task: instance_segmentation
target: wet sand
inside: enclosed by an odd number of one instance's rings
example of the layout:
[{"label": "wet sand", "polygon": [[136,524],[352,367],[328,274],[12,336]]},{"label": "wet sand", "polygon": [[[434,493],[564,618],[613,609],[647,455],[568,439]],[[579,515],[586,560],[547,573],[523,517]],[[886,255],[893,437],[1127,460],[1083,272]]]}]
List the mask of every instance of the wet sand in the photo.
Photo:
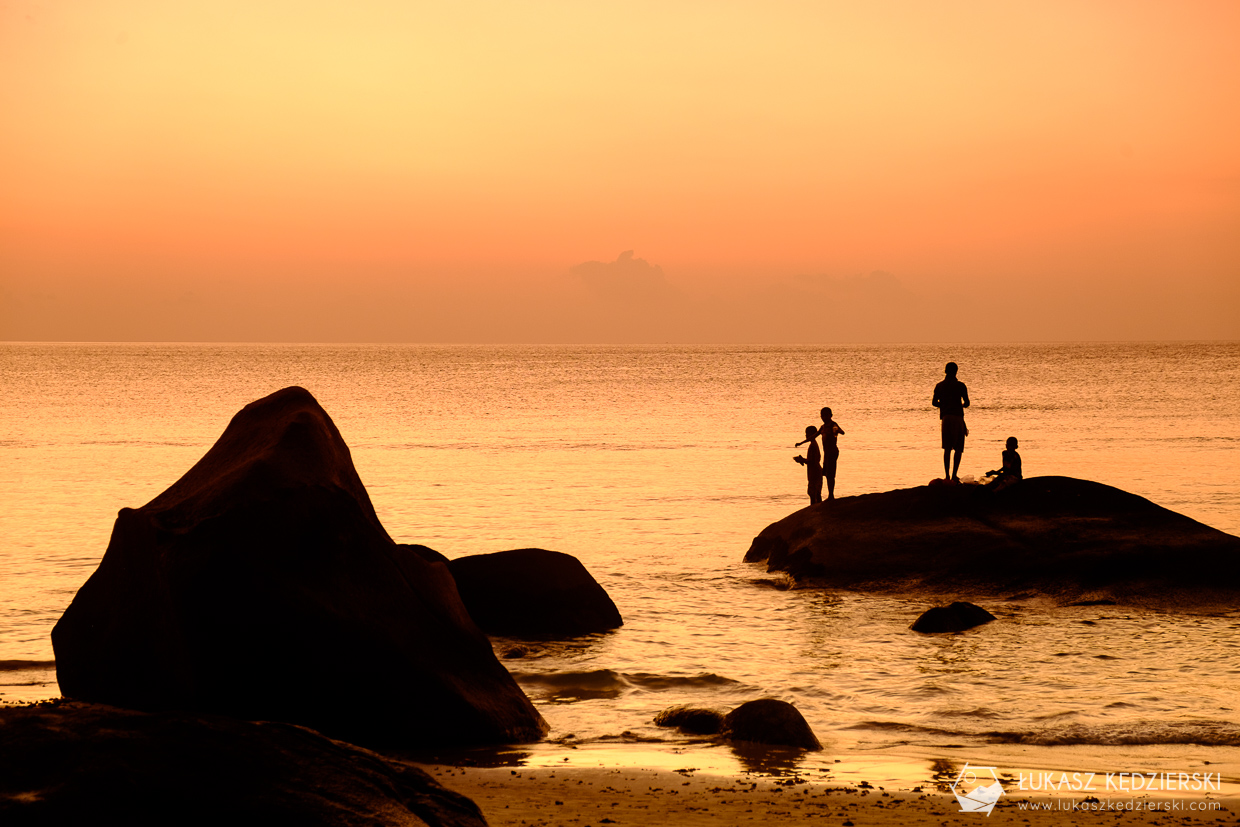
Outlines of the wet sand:
[{"label": "wet sand", "polygon": [[1202,825],[1239,823],[1240,801],[1235,798],[1110,798],[1116,809],[1080,809],[1106,807],[1108,800],[1065,796],[1037,798],[1003,796],[990,816],[962,812],[954,797],[929,787],[904,790],[842,785],[805,778],[707,774],[691,771],[602,768],[491,768],[421,765],[442,784],[475,800],[491,827],[540,827],[544,825],[651,827],[666,825],[781,825],[811,823],[849,827],[865,825],[1024,824],[1049,825],[1101,824]]}]

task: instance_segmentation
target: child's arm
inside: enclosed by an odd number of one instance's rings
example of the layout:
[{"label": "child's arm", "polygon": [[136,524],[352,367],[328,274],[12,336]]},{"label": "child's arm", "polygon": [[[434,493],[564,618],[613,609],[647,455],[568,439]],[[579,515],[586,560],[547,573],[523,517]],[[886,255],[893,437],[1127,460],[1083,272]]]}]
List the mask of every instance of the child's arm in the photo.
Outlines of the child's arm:
[{"label": "child's arm", "polygon": [[818,434],[825,436],[829,435],[828,428],[832,428],[837,435],[842,435],[846,432],[833,420],[830,421],[825,423],[819,428]]}]

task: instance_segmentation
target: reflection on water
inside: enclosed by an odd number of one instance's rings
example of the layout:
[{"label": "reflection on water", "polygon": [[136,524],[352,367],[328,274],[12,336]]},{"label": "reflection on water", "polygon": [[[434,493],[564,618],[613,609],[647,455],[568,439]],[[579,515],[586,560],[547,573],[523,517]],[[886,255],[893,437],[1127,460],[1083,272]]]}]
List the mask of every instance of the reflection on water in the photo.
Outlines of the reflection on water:
[{"label": "reflection on water", "polygon": [[731,750],[741,767],[747,772],[763,775],[783,777],[799,776],[807,752],[802,749],[778,746],[773,746],[744,742],[730,744]]},{"label": "reflection on water", "polygon": [[929,780],[938,791],[946,793],[950,791],[957,778],[960,771],[961,764],[949,759],[935,759],[931,761],[930,768]]},{"label": "reflection on water", "polygon": [[[450,556],[537,545],[576,555],[610,593],[626,623],[612,633],[564,641],[496,641],[499,654],[523,647],[526,656],[505,661],[562,740],[573,734],[578,752],[561,743],[529,750],[527,761],[578,756],[592,742],[609,751],[697,749],[722,766],[740,766],[732,749],[699,745],[652,725],[658,711],[682,703],[725,710],[766,695],[795,703],[819,737],[843,755],[967,747],[1144,749],[1240,747],[1237,612],[1195,617],[1106,606],[1061,607],[1032,596],[983,603],[999,620],[959,636],[916,636],[907,628],[936,598],[782,589],[787,581],[741,559],[755,533],[803,505],[804,478],[790,447],[829,402],[849,433],[841,439],[840,496],[921,484],[941,472],[937,419],[927,400],[944,362],[942,346],[815,348],[537,348],[2,345],[0,442],[0,660],[51,660],[50,629],[103,554],[117,509],[150,501],[201,457],[241,406],[280,387],[298,383],[313,391],[338,424],[383,524],[398,542],[423,543]],[[1240,344],[1042,345],[952,347],[974,398],[964,472],[995,467],[1005,437],[1019,435],[1027,472],[1088,476],[1138,493],[1225,530],[1240,531],[1240,440],[1240,368]],[[0,673],[0,701],[56,693],[46,673]],[[822,755],[806,757],[809,766],[851,772]],[[822,386],[825,365],[832,376],[831,399],[810,399]]]}]

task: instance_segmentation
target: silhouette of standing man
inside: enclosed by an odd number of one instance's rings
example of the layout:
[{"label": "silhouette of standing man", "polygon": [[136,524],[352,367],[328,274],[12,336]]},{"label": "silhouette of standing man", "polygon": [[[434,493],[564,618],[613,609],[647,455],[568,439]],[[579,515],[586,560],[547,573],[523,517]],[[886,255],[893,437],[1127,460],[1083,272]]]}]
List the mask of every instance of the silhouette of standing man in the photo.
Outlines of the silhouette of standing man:
[{"label": "silhouette of standing man", "polygon": [[[964,447],[964,440],[968,433],[964,420],[963,409],[971,406],[966,386],[956,378],[958,367],[953,361],[945,365],[945,379],[935,386],[932,405],[940,409],[942,442],[945,474],[945,478],[954,481],[958,480],[958,472]],[[955,451],[954,464],[951,460],[952,451]]]}]

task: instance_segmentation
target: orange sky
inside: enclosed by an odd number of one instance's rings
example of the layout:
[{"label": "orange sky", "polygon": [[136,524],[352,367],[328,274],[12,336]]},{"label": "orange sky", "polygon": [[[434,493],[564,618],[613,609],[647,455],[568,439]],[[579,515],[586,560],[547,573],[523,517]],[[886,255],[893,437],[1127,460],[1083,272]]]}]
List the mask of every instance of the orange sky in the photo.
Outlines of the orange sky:
[{"label": "orange sky", "polygon": [[[108,0],[48,3],[11,0],[0,9],[0,339],[527,341],[782,341],[1112,338],[1240,338],[1240,4],[1233,2],[651,2],[273,2]],[[625,249],[659,269],[653,282],[618,264],[610,293],[574,275],[583,261],[614,262]],[[873,271],[892,274],[908,314],[885,314]],[[803,305],[823,323],[790,327],[786,320]],[[822,310],[833,299],[850,313],[835,326]],[[940,314],[932,325],[919,320],[917,308]]]}]

